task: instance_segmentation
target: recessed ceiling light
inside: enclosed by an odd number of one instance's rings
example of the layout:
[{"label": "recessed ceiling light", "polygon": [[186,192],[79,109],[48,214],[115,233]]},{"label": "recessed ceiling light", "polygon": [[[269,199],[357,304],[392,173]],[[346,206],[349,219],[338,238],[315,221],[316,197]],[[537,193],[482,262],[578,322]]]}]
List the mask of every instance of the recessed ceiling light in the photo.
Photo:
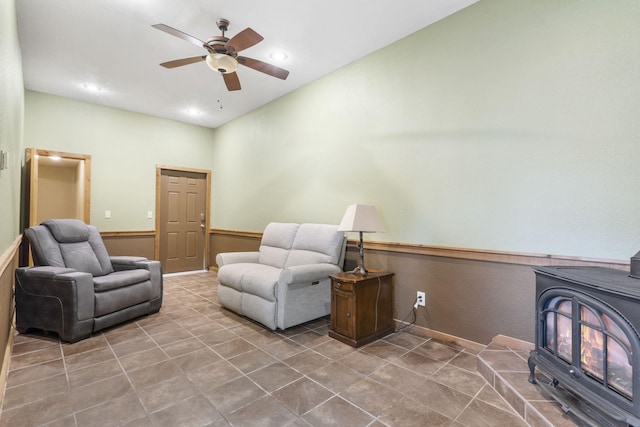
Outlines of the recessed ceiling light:
[{"label": "recessed ceiling light", "polygon": [[92,92],[101,92],[102,90],[102,88],[94,84],[86,83],[81,86],[85,89]]},{"label": "recessed ceiling light", "polygon": [[274,52],[270,53],[270,58],[277,61],[283,61],[287,59],[289,57],[288,56],[285,52],[281,51],[272,51]]},{"label": "recessed ceiling light", "polygon": [[189,109],[185,110],[186,113],[192,116],[199,116],[203,114],[202,112],[196,109]]}]

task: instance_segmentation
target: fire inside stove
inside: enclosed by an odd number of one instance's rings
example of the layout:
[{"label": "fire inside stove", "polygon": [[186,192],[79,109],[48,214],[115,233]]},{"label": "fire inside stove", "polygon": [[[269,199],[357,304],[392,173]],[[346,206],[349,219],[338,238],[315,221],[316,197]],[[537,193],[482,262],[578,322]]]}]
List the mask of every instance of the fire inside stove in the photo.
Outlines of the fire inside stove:
[{"label": "fire inside stove", "polygon": [[[616,323],[607,315],[591,307],[576,303],[579,314],[579,327],[580,337],[579,344],[576,350],[580,352],[580,367],[585,374],[629,400],[633,400],[633,374],[631,345],[627,336]],[[544,348],[569,364],[573,361],[574,344],[572,338],[572,319],[574,304],[571,299],[558,296],[549,300],[545,313],[545,329]]]}]

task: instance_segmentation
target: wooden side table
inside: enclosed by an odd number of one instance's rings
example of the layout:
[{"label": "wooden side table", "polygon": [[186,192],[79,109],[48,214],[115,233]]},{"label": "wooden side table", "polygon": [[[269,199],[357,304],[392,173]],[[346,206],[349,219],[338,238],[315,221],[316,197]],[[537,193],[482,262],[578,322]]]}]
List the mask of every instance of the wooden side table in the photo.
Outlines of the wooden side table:
[{"label": "wooden side table", "polygon": [[328,335],[354,347],[358,347],[394,332],[393,310],[394,306],[393,273],[385,272],[369,272],[367,276],[351,273],[341,273],[331,276],[331,323]]}]

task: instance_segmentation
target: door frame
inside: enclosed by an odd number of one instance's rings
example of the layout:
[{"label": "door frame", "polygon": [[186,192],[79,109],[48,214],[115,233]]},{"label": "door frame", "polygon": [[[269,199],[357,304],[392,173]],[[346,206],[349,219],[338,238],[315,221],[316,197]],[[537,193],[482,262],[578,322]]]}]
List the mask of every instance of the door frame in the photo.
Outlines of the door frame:
[{"label": "door frame", "polygon": [[[82,189],[83,205],[80,211],[82,218],[78,218],[88,224],[90,223],[91,195],[91,155],[72,153],[29,147],[25,149],[25,165],[23,202],[21,204],[21,217],[22,229],[37,225],[40,221],[37,214],[38,210],[39,178],[39,158],[55,156],[64,159],[76,160],[82,162],[83,176],[79,177],[81,181]],[[30,245],[25,237],[20,253],[21,265],[33,265],[33,261],[31,256]]]},{"label": "door frame", "polygon": [[189,172],[204,174],[206,180],[205,187],[205,237],[204,248],[205,246],[204,261],[207,270],[209,269],[210,243],[210,205],[211,183],[211,170],[194,168],[166,165],[156,165],[156,183],[155,230],[154,249],[155,259],[160,259],[160,229],[161,219],[160,217],[162,196],[161,187],[161,177],[163,171]]},{"label": "door frame", "polygon": [[83,163],[83,170],[84,176],[82,177],[83,195],[82,220],[86,223],[90,223],[90,206],[91,184],[91,155],[70,153],[58,151],[33,148],[26,148],[25,161],[26,174],[25,178],[27,182],[25,198],[27,205],[27,209],[25,209],[25,227],[29,227],[38,224],[37,214],[38,200],[38,187],[39,175],[38,160],[40,156],[45,157],[57,156],[63,159],[68,159],[77,160]]}]

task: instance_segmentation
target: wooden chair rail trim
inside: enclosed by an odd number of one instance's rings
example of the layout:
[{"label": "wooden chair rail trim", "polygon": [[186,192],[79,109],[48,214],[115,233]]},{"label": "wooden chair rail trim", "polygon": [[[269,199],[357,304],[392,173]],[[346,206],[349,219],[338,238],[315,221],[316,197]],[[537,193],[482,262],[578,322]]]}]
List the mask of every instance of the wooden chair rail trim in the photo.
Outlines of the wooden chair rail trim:
[{"label": "wooden chair rail trim", "polygon": [[[413,244],[390,242],[365,241],[364,245],[367,250],[401,253],[452,258],[525,265],[560,265],[603,266],[620,269],[629,269],[630,260],[607,259],[547,254],[526,253],[466,248]],[[226,236],[259,239],[263,236],[261,232],[254,232],[237,230],[209,229],[210,236]],[[136,237],[155,236],[155,231],[151,230],[146,231],[119,231],[101,232],[102,237]],[[348,240],[348,247],[353,248],[357,247],[357,240]]]},{"label": "wooden chair rail trim", "polygon": [[154,237],[156,234],[154,230],[145,230],[143,231],[114,231],[100,232],[102,237]]},{"label": "wooden chair rail trim", "polygon": [[[544,254],[512,252],[480,249],[451,247],[385,242],[368,242],[364,241],[364,249],[433,256],[437,256],[513,264],[534,265],[583,265],[606,266],[613,268],[628,268],[630,261],[626,260],[605,259],[584,257]],[[357,241],[350,239],[348,246],[357,246]]]},{"label": "wooden chair rail trim", "polygon": [[[605,259],[545,254],[525,253],[466,248],[413,244],[389,242],[365,241],[364,245],[365,249],[370,250],[452,258],[504,263],[511,264],[534,265],[582,265],[605,266],[620,269],[628,269],[630,261],[626,260]],[[261,238],[262,232],[250,232],[234,230],[212,229],[209,234],[244,237]],[[357,240],[348,240],[348,247],[357,247]]]},{"label": "wooden chair rail trim", "polygon": [[19,250],[20,245],[22,241],[22,234],[20,234],[10,245],[4,253],[0,255],[0,275],[2,275],[10,266]]},{"label": "wooden chair rail trim", "polygon": [[247,237],[261,239],[262,237],[262,232],[254,232],[235,230],[213,229],[211,229],[210,232],[211,235],[223,235],[241,237]]}]

